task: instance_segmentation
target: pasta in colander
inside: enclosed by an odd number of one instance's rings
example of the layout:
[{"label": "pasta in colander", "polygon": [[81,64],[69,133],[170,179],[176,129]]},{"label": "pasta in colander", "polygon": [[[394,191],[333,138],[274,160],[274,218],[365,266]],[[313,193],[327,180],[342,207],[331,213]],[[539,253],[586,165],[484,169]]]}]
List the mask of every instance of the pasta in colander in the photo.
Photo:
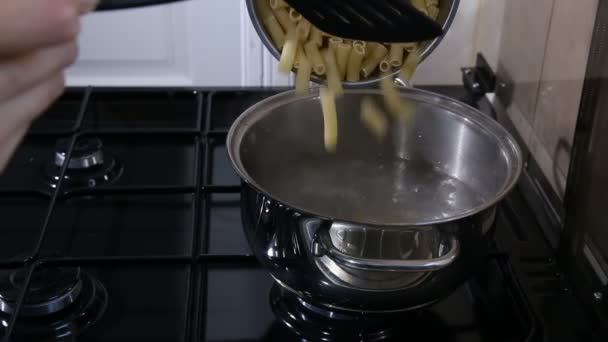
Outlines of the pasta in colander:
[{"label": "pasta in colander", "polygon": [[[345,39],[325,34],[309,22],[282,0],[258,0],[258,10],[261,20],[271,39],[280,52],[279,68],[281,72],[296,72],[296,93],[302,95],[308,92],[310,79],[313,74],[326,78],[326,88],[321,89],[320,95],[324,120],[324,142],[327,152],[335,152],[337,143],[337,120],[335,98],[343,92],[342,81],[355,82],[382,74],[387,74],[399,69],[400,78],[405,81],[411,80],[420,61],[419,43],[396,43],[388,44]],[[385,107],[395,119],[404,124],[412,124],[414,108],[400,96],[392,81],[384,78],[381,84]],[[381,109],[369,98],[361,102],[361,120],[375,137],[382,138],[386,133],[386,120]],[[439,0],[411,0],[412,5],[436,21],[439,11]]]}]

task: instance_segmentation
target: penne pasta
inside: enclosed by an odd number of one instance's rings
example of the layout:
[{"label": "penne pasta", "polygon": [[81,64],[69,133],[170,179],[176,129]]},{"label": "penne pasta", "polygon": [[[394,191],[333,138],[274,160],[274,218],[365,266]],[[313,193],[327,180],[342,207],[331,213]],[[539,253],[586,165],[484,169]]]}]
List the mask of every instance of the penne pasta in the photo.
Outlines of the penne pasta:
[{"label": "penne pasta", "polygon": [[305,41],[307,40],[311,30],[311,24],[308,20],[304,19],[301,19],[296,25],[296,29],[298,33],[298,37],[301,41]]},{"label": "penne pasta", "polygon": [[[394,121],[400,124],[397,128],[396,134],[414,123],[416,107],[414,103],[402,96],[390,76],[391,72],[398,70],[403,81],[408,82],[413,76],[420,61],[419,43],[396,43],[370,42],[346,39],[329,35],[316,28],[298,12],[283,0],[257,0],[258,16],[275,46],[280,51],[279,70],[285,73],[296,71],[295,92],[298,97],[309,93],[311,75],[325,76],[326,84],[320,90],[320,100],[324,126],[323,137],[325,149],[328,153],[336,153],[338,138],[338,121],[336,109],[336,97],[343,93],[343,81],[355,82],[376,75],[384,75],[379,82],[386,111],[371,97],[363,98],[360,105],[360,120],[370,133],[380,141],[387,136],[389,121],[387,113],[394,117]],[[432,18],[439,16],[439,0],[410,0],[413,6]]]},{"label": "penne pasta", "polygon": [[364,49],[366,46],[366,42],[364,41],[358,40],[354,40],[352,44],[353,46],[358,45],[362,46]]},{"label": "penne pasta", "polygon": [[289,6],[284,0],[269,0],[269,4],[272,9],[285,8]]},{"label": "penne pasta", "polygon": [[288,13],[289,15],[289,19],[294,22],[297,22],[301,20],[302,19],[302,15],[294,9],[292,8],[290,8]]},{"label": "penne pasta", "polygon": [[400,71],[400,76],[403,80],[408,81],[412,79],[418,65],[420,61],[420,52],[417,48],[414,51],[410,52],[404,61]]},{"label": "penne pasta", "polygon": [[271,13],[263,22],[269,33],[273,42],[280,51],[281,51],[284,45],[285,41],[285,34],[282,28],[277,20]]},{"label": "penne pasta", "polygon": [[323,35],[321,31],[317,28],[315,26],[311,26],[311,31],[309,35],[309,41],[311,41],[313,42],[319,47],[323,45]]},{"label": "penne pasta", "polygon": [[348,63],[349,58],[353,47],[349,44],[345,43],[342,43],[337,46],[335,54],[341,81],[346,78],[346,74]]},{"label": "penne pasta", "polygon": [[331,37],[330,39],[329,37],[328,45],[330,50],[335,53],[338,45],[339,44],[343,43],[343,39],[341,38],[335,37]]},{"label": "penne pasta", "polygon": [[372,42],[373,43],[368,43],[365,47],[365,54],[364,59],[367,59],[373,53],[377,46],[381,45],[380,44]]},{"label": "penne pasta", "polygon": [[418,44],[416,43],[404,43],[402,44],[405,51],[410,52],[414,51],[417,48]]},{"label": "penne pasta", "polygon": [[334,52],[328,48],[323,50],[323,55],[326,67],[327,85],[330,91],[335,95],[340,95],[343,93],[343,89],[341,80],[340,75],[336,61]]},{"label": "penne pasta", "polygon": [[392,67],[399,67],[402,65],[404,56],[404,45],[402,44],[397,44],[393,43],[390,47],[389,54],[389,62]]},{"label": "penne pasta", "polygon": [[426,2],[426,0],[411,0],[411,4],[417,9],[423,13],[428,16],[428,12]]},{"label": "penne pasta", "polygon": [[429,17],[433,19],[433,20],[437,20],[437,19],[439,15],[439,8],[436,6],[428,6],[427,9]]},{"label": "penne pasta", "polygon": [[391,69],[391,65],[387,57],[386,57],[380,61],[379,66],[379,70],[383,73],[388,73]]},{"label": "penne pasta", "polygon": [[327,152],[334,153],[336,152],[338,134],[337,125],[337,116],[335,100],[335,96],[329,89],[325,88],[320,88],[320,100],[322,108],[323,117],[324,121],[324,145]]},{"label": "penne pasta", "polygon": [[303,47],[301,43],[298,43],[296,54],[294,62],[294,68],[299,69],[300,65],[301,59],[304,55],[305,58],[305,53]]},{"label": "penne pasta", "polygon": [[295,27],[288,31],[287,33],[284,46],[280,57],[279,64],[279,71],[285,73],[289,73],[293,68],[294,63],[297,50],[298,41],[296,32]]},{"label": "penne pasta", "polygon": [[299,63],[298,70],[296,74],[295,90],[297,95],[304,95],[308,93],[311,74],[312,70],[312,66],[305,54],[301,54],[299,58]]},{"label": "penne pasta", "polygon": [[347,67],[346,80],[352,82],[360,80],[360,74],[361,66],[365,53],[365,51],[363,47],[359,45],[354,45],[348,60]]},{"label": "penne pasta", "polygon": [[309,41],[304,46],[304,50],[306,54],[312,65],[312,68],[315,73],[320,76],[325,74],[326,70],[326,67],[324,63],[323,59],[315,42]]},{"label": "penne pasta", "polygon": [[399,122],[408,126],[414,123],[414,119],[415,109],[410,101],[407,100],[402,97],[396,87],[392,79],[387,77],[382,79],[380,84],[384,102],[391,115]]},{"label": "penne pasta", "polygon": [[379,140],[381,140],[385,138],[388,126],[388,121],[384,112],[380,108],[374,101],[371,97],[363,97],[361,104],[360,113],[360,117],[361,121],[366,128]]},{"label": "penne pasta", "polygon": [[295,28],[295,23],[293,22],[289,19],[289,15],[286,9],[284,8],[281,8],[273,10],[274,15],[282,27],[284,32],[288,32],[290,29]]},{"label": "penne pasta", "polygon": [[374,71],[387,54],[389,50],[385,46],[381,44],[377,44],[372,53],[364,61],[361,70],[362,76],[366,78],[370,76]]},{"label": "penne pasta", "polygon": [[262,22],[269,17],[273,15],[273,13],[270,6],[268,1],[262,0],[258,0],[257,3],[257,8],[259,13],[259,17],[262,21]]},{"label": "penne pasta", "polygon": [[427,8],[432,7],[438,7],[439,5],[439,1],[437,0],[425,0],[425,3]]}]

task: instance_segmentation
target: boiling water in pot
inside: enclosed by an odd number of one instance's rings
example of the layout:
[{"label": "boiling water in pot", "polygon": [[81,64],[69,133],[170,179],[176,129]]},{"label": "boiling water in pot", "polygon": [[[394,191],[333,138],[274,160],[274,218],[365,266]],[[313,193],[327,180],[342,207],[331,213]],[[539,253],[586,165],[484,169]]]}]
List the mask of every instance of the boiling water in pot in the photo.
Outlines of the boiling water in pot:
[{"label": "boiling water in pot", "polygon": [[[380,91],[350,90],[337,100],[338,116],[338,144],[336,153],[328,153],[323,146],[323,122],[318,97],[312,96],[294,99],[293,95],[283,94],[266,102],[275,101],[273,105],[263,104],[265,109],[253,108],[255,115],[245,115],[230,135],[234,141],[232,153],[245,179],[276,200],[304,212],[322,217],[354,222],[382,225],[421,225],[463,217],[479,210],[495,199],[509,183],[513,168],[509,145],[476,121],[481,121],[490,126],[497,125],[490,118],[481,117],[467,118],[458,113],[469,109],[454,103],[453,108],[444,107],[435,94],[428,94],[429,98],[417,100],[414,121],[403,130],[400,123],[393,122],[385,139],[378,139],[362,124],[358,113],[362,92],[378,100],[382,95]],[[409,90],[404,90],[401,95],[406,97]]]},{"label": "boiling water in pot", "polygon": [[[328,158],[322,158],[313,163],[309,160],[305,163],[286,163],[279,172],[271,174],[274,193],[278,198],[290,198],[290,204],[299,207],[305,207],[315,212],[330,212],[337,217],[348,217],[354,221],[369,222],[370,218],[383,217],[385,222],[420,222],[444,219],[466,211],[484,203],[484,197],[467,184],[443,172],[439,165],[433,165],[424,161],[412,161],[403,159],[385,158],[380,157],[373,163],[363,159],[351,158],[338,153]],[[304,179],[313,186],[294,187],[294,179]],[[259,179],[264,184],[271,180]]]}]

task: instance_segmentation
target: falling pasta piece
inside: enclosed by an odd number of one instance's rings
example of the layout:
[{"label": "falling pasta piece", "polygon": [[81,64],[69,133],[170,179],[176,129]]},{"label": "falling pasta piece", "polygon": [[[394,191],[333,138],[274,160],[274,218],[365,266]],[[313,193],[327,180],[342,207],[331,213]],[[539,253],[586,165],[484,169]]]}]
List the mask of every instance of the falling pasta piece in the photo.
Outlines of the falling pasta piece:
[{"label": "falling pasta piece", "polygon": [[407,126],[412,125],[414,121],[415,109],[412,102],[402,97],[400,92],[396,87],[394,83],[390,77],[386,77],[382,79],[380,84],[383,96],[384,102],[390,113],[397,121]]},{"label": "falling pasta piece", "polygon": [[336,104],[335,103],[335,95],[329,89],[325,88],[320,88],[320,99],[322,108],[324,123],[324,142],[325,150],[330,153],[335,153],[336,151],[338,135]]},{"label": "falling pasta piece", "polygon": [[304,53],[300,57],[298,70],[296,76],[296,83],[295,87],[297,95],[307,95],[309,88],[309,84],[312,71],[312,65]]},{"label": "falling pasta piece", "polygon": [[405,81],[410,81],[413,77],[418,65],[420,61],[420,54],[419,49],[415,49],[414,51],[410,52],[404,61],[400,71],[400,77]]},{"label": "falling pasta piece", "polygon": [[295,27],[288,31],[283,49],[280,57],[279,66],[279,71],[284,73],[288,73],[292,70],[294,63],[297,50],[298,41],[296,32]]},{"label": "falling pasta piece", "polygon": [[381,141],[385,138],[388,126],[388,121],[385,114],[374,101],[371,97],[363,97],[361,104],[361,120],[363,124],[377,139]]}]

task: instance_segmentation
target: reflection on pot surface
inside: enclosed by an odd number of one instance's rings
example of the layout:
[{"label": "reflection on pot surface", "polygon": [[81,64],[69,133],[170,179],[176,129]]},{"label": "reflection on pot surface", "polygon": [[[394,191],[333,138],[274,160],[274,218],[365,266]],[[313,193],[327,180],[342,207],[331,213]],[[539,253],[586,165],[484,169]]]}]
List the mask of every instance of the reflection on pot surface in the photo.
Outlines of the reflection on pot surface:
[{"label": "reflection on pot surface", "polygon": [[[268,268],[278,284],[307,301],[327,307],[350,311],[404,311],[427,306],[448,295],[468,278],[482,264],[487,252],[487,241],[495,214],[495,209],[491,209],[456,224],[423,227],[401,228],[356,227],[345,223],[330,223],[319,218],[303,214],[266,198],[247,186],[243,186],[242,215],[246,236],[257,258]],[[329,241],[323,241],[324,234]],[[326,250],[333,247],[333,251]]]},{"label": "reflection on pot surface", "polygon": [[[444,255],[447,247],[441,233],[437,229],[430,227],[420,229],[382,228],[357,227],[344,223],[333,223],[329,229],[329,243],[337,250],[345,255],[361,259],[374,260],[427,260],[436,258]],[[315,263],[321,272],[333,283],[342,286],[349,286],[360,289],[379,290],[414,287],[426,278],[427,272],[388,272],[384,270],[378,271],[358,268],[340,264],[327,255],[326,247],[321,247],[313,245],[313,249],[318,248],[324,249],[316,252]],[[320,233],[315,235],[316,229],[321,223],[319,219],[302,220],[302,230],[307,245],[311,244],[314,238],[319,239]],[[314,241],[315,245],[321,243]]]}]

